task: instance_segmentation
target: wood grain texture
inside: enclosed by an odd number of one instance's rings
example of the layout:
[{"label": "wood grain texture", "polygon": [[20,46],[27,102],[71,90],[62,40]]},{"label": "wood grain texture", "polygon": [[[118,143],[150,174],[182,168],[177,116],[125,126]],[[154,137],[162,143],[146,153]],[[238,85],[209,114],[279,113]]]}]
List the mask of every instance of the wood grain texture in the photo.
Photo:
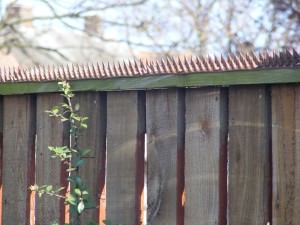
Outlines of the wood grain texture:
[{"label": "wood grain texture", "polygon": [[265,86],[244,87],[233,87],[229,88],[229,140],[228,144],[229,158],[229,175],[228,179],[229,184],[228,195],[228,223],[231,225],[237,225],[244,224],[249,225],[266,224],[270,219],[270,200],[271,182],[270,163],[271,163],[269,146],[270,138],[268,130],[268,95]]},{"label": "wood grain texture", "polygon": [[35,107],[33,97],[28,95],[21,96],[4,96],[4,119],[3,128],[4,132],[3,141],[3,216],[2,221],[4,225],[13,224],[22,224],[29,225],[30,199],[29,200],[30,195],[29,186],[33,185],[34,171],[31,170],[34,163],[34,150],[35,128]]},{"label": "wood grain texture", "polygon": [[185,192],[186,196],[185,213],[185,225],[214,225],[219,224],[219,171],[220,155],[221,121],[221,103],[220,94],[221,92],[219,88],[204,88],[196,89],[186,90],[186,122],[185,145]]},{"label": "wood grain texture", "polygon": [[182,94],[177,90],[163,90],[159,91],[148,91],[146,94],[146,109],[147,149],[147,204],[148,224],[162,225],[164,224],[177,225],[177,213],[183,213],[181,212],[177,212],[177,203],[179,205],[178,192],[182,190],[177,190],[177,179],[179,171],[177,171],[178,167],[178,152],[184,150],[182,145],[184,137],[182,130],[178,130],[178,128],[183,128],[184,119],[182,106],[183,102]]},{"label": "wood grain texture", "polygon": [[272,139],[273,173],[273,198],[272,205],[273,213],[272,224],[277,225],[285,224],[292,225],[300,225],[300,138],[299,134],[300,122],[300,87],[288,86],[286,85],[272,86]]},{"label": "wood grain texture", "polygon": [[[89,155],[84,160],[86,161],[84,165],[79,169],[79,174],[82,178],[87,187],[90,194],[90,198],[89,203],[91,207],[99,206],[98,200],[101,192],[100,188],[100,184],[102,184],[102,189],[105,181],[105,171],[106,134],[106,101],[105,96],[101,95],[97,92],[87,92],[85,93],[77,93],[73,101],[74,104],[79,104],[80,108],[79,112],[81,116],[88,117],[87,125],[88,125],[87,129],[83,130],[78,142],[79,148],[84,149],[90,149],[91,151]],[[99,216],[99,212],[98,208],[93,208],[84,211],[81,217],[82,222],[94,221],[98,221]]]},{"label": "wood grain texture", "polygon": [[[144,140],[144,133],[145,125],[143,111],[139,102],[139,96],[138,92],[131,91],[133,92],[109,92],[107,98],[107,187],[107,203],[106,213],[107,217],[116,224],[129,225],[135,225],[140,224],[140,214],[139,210],[141,206],[139,201],[140,199],[140,184],[143,184],[143,170],[144,164],[143,160],[144,152],[143,146]],[[141,172],[141,177],[136,176]],[[142,165],[139,169],[138,165]]]},{"label": "wood grain texture", "polygon": [[[63,134],[64,130],[62,122],[58,118],[50,117],[46,110],[51,110],[53,106],[55,106],[63,102],[63,97],[59,94],[41,94],[37,96],[37,125],[36,156],[36,182],[38,185],[51,184],[55,188],[62,187],[61,178],[61,162],[57,159],[51,159],[51,153],[48,148],[48,146],[63,146]],[[49,224],[56,220],[62,223],[64,215],[61,209],[64,203],[64,199],[60,200],[50,196],[44,196],[41,198],[36,198],[36,225],[40,225]]]}]

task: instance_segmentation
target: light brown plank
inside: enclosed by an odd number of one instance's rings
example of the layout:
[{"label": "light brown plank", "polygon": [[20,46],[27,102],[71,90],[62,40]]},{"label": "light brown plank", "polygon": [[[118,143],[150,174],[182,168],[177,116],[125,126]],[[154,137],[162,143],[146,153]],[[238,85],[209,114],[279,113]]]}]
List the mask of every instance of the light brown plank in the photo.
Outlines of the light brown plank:
[{"label": "light brown plank", "polygon": [[220,201],[219,192],[219,177],[220,151],[221,147],[220,142],[222,136],[221,131],[221,105],[221,89],[217,88],[203,88],[197,89],[186,90],[186,122],[185,145],[185,193],[186,195],[184,225],[214,225],[219,224],[219,205]]},{"label": "light brown plank", "polygon": [[29,216],[30,210],[30,195],[29,186],[33,185],[34,171],[34,150],[35,128],[35,105],[32,96],[26,95],[21,96],[4,96],[4,119],[3,128],[4,132],[3,139],[3,216],[2,221],[4,225],[13,224],[23,224],[28,225],[30,220]]},{"label": "light brown plank", "polygon": [[[62,173],[61,175],[62,166],[59,159],[52,159],[50,151],[48,149],[49,146],[64,146],[63,139],[64,127],[62,122],[58,118],[50,117],[46,110],[51,110],[52,107],[63,102],[63,97],[59,94],[41,94],[37,96],[37,125],[36,156],[36,183],[39,185],[53,185],[54,188],[62,187]],[[49,224],[54,221],[62,223],[64,220],[64,211],[62,210],[64,203],[64,199],[60,200],[52,196],[45,195],[41,198],[36,197],[36,225],[40,225]]]},{"label": "light brown plank", "polygon": [[269,140],[268,123],[268,95],[265,86],[244,87],[233,87],[229,88],[229,140],[228,144],[229,160],[229,170],[228,209],[228,223],[231,225],[238,225],[245,224],[250,225],[265,224],[269,221],[270,211],[270,197],[271,185]]},{"label": "light brown plank", "polygon": [[85,158],[85,164],[80,168],[79,173],[87,187],[90,194],[90,206],[87,207],[93,207],[93,208],[85,210],[81,216],[82,223],[85,223],[89,221],[93,221],[98,222],[99,214],[99,208],[94,208],[99,206],[99,197],[104,186],[105,178],[105,172],[106,134],[106,96],[101,95],[97,92],[88,92],[84,93],[77,93],[73,100],[73,104],[80,104],[80,110],[79,112],[81,116],[89,117],[87,122],[88,128],[84,130],[79,138],[79,148],[91,150],[90,154]]},{"label": "light brown plank", "polygon": [[178,192],[183,190],[178,190],[177,179],[178,173],[177,169],[179,166],[177,161],[180,153],[177,152],[184,150],[182,145],[184,137],[182,130],[184,121],[183,110],[183,95],[177,90],[162,90],[158,91],[148,91],[146,94],[146,109],[147,149],[147,204],[148,224],[163,225],[163,224],[176,225],[177,223],[177,205],[179,202],[179,196]]},{"label": "light brown plank", "polygon": [[111,220],[114,224],[131,225],[135,225],[140,224],[141,191],[141,185],[143,185],[143,173],[144,163],[143,159],[144,155],[144,128],[145,130],[144,112],[142,104],[143,101],[140,101],[138,92],[133,91],[131,92],[114,92],[108,93],[107,100],[107,182],[106,191],[107,189],[106,217]]},{"label": "light brown plank", "polygon": [[272,200],[273,211],[272,224],[277,225],[285,224],[294,225],[300,225],[300,138],[299,134],[300,122],[300,90],[299,86],[295,88],[293,86],[281,85],[272,87],[272,135],[273,177],[273,202]]}]

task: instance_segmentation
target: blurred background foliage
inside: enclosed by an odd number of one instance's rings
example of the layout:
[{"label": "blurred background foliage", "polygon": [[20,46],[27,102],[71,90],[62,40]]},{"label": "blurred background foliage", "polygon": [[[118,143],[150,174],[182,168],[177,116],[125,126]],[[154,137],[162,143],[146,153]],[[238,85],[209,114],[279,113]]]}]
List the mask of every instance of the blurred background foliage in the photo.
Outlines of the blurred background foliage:
[{"label": "blurred background foliage", "polygon": [[225,54],[230,52],[269,49],[279,49],[289,47],[298,47],[300,39],[300,0],[157,0],[12,0],[1,0],[0,44],[1,58],[14,65],[49,63],[80,62],[89,62],[99,60],[111,60],[139,58],[149,58],[176,55],[192,55]]}]

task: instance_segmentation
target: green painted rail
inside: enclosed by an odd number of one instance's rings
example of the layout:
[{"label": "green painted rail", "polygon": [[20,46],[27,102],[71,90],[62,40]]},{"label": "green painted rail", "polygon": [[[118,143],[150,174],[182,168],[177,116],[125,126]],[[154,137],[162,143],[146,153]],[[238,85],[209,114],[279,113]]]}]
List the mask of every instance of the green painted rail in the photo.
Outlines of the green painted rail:
[{"label": "green painted rail", "polygon": [[[300,68],[294,68],[290,69],[267,69],[247,71],[237,71],[219,72],[201,73],[181,74],[171,75],[173,74],[163,75],[154,75],[135,77],[111,78],[107,79],[87,80],[75,80],[70,82],[74,91],[109,91],[132,90],[140,90],[161,88],[184,87],[224,86],[239,85],[264,84],[289,83],[296,83],[300,82]],[[0,95],[24,94],[50,92],[57,92],[57,81],[49,81],[45,82],[14,82],[0,83]]]}]

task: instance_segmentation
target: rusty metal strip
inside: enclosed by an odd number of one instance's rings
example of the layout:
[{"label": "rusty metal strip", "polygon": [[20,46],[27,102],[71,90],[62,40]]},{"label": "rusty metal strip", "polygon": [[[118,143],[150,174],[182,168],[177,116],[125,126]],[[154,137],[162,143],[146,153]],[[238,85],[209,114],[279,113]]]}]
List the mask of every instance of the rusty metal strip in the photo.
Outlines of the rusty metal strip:
[{"label": "rusty metal strip", "polygon": [[0,69],[0,83],[23,82],[53,81],[60,80],[73,80],[96,79],[103,79],[119,77],[133,77],[155,75],[178,74],[186,74],[206,72],[217,72],[243,70],[248,70],[280,68],[293,68],[300,67],[300,54],[294,49],[288,49],[281,51],[267,51],[259,53],[250,52],[245,54],[241,53],[234,54],[230,54],[226,57],[209,57],[174,58],[170,58],[153,61],[132,61],[119,63],[103,63],[80,65],[51,66],[17,67],[4,67]]}]

